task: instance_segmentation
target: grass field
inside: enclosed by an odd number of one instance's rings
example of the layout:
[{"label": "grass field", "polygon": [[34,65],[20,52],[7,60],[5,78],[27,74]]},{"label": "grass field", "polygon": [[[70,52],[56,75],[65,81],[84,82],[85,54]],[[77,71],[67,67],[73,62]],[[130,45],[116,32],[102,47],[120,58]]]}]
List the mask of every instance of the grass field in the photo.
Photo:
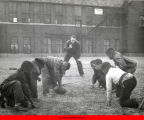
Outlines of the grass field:
[{"label": "grass field", "polygon": [[[70,60],[71,66],[70,70],[66,72],[66,75],[64,76],[62,82],[65,89],[66,87],[67,93],[64,95],[60,95],[56,94],[51,90],[47,97],[43,97],[42,92],[42,86],[41,82],[38,82],[38,88],[39,102],[35,103],[38,107],[30,110],[26,112],[14,112],[12,108],[8,108],[4,109],[0,108],[0,114],[3,115],[56,115],[120,115],[124,114],[133,115],[144,114],[144,112],[142,112],[138,113],[136,109],[125,108],[121,108],[118,103],[118,98],[115,97],[115,93],[113,93],[112,105],[111,107],[107,107],[105,101],[106,103],[106,97],[105,92],[103,89],[99,89],[96,84],[94,89],[90,89],[91,85],[91,80],[93,73],[93,72],[90,66],[90,61],[96,58],[92,57],[82,57],[81,60],[83,64],[85,75],[84,77],[80,77],[78,73],[77,67],[75,61],[72,59]],[[34,58],[30,57],[1,57],[0,60],[0,82],[1,82],[10,74],[16,71],[12,70],[9,70],[10,67],[19,67],[22,61],[27,60],[31,60]],[[135,89],[132,94],[132,97],[140,97],[144,96],[143,92],[144,92],[143,88],[144,84],[144,58],[142,57],[133,57],[130,59],[135,59],[138,63],[138,67],[136,72],[135,75],[137,78],[138,83],[136,88]],[[98,57],[100,58],[104,61],[109,61],[113,64],[110,60],[105,57]]]}]

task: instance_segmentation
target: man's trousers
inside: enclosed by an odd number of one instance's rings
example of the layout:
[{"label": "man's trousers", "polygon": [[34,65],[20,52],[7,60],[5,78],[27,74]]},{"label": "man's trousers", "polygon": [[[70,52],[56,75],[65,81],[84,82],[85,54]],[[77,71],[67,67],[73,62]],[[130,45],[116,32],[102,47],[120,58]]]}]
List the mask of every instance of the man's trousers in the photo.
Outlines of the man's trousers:
[{"label": "man's trousers", "polygon": [[80,75],[83,76],[84,74],[83,68],[82,64],[80,60],[78,60],[79,58],[70,54],[66,54],[64,58],[65,59],[63,60],[68,62],[72,56],[74,58],[77,64],[78,70]]}]

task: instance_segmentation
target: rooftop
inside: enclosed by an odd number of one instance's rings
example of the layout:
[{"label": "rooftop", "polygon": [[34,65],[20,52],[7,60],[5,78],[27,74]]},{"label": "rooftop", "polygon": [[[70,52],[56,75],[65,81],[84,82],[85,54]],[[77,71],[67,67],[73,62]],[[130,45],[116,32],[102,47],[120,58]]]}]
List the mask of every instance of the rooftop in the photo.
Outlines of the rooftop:
[{"label": "rooftop", "polygon": [[121,7],[123,4],[124,0],[2,0],[5,1],[19,1],[23,2],[21,1],[26,2],[43,2],[54,3],[63,4],[67,4],[82,5],[94,6],[98,6],[113,7]]}]

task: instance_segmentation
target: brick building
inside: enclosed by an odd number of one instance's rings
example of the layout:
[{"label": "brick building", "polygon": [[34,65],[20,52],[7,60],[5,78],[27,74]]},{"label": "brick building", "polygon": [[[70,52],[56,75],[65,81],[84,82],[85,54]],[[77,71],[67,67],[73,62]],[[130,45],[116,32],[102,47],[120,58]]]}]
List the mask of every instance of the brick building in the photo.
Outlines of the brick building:
[{"label": "brick building", "polygon": [[144,1],[142,0],[129,0],[129,2],[125,1],[123,5],[124,15],[123,20],[124,18],[123,28],[123,32],[122,36],[123,44],[124,47],[123,50],[128,53],[135,53],[137,54],[142,53],[143,55],[144,51],[144,46],[143,48],[144,44]]},{"label": "brick building", "polygon": [[[139,21],[143,21],[143,14],[139,15],[139,11],[143,13],[143,7],[142,3],[132,2],[132,4],[137,4],[136,9],[140,9],[137,14],[135,10],[135,16],[133,16],[133,10],[130,6],[131,2],[125,2],[122,0],[74,0],[1,0],[0,3],[0,53],[24,53],[28,54],[32,53],[61,54],[64,52],[63,47],[66,40],[68,40],[71,35],[75,34],[81,43],[81,49],[82,53],[87,54],[100,54],[104,53],[107,48],[112,47],[121,51],[128,52],[143,52],[142,45],[143,47],[143,25],[139,26],[141,22]],[[135,35],[135,30],[130,29],[135,29],[133,24],[137,18],[137,29],[140,30],[141,38],[139,35]],[[132,45],[136,45],[134,50]],[[137,41],[139,38],[139,44]]]}]

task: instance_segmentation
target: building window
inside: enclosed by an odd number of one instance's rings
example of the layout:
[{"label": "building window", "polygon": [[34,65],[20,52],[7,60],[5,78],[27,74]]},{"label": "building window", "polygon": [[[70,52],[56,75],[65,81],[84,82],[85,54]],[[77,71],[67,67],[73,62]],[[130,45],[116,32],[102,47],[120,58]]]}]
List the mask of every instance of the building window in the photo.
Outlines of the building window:
[{"label": "building window", "polygon": [[21,12],[22,10],[21,18],[21,22],[26,23],[27,23],[31,22],[30,15],[30,7],[29,3],[22,3],[21,6]]},{"label": "building window", "polygon": [[75,19],[75,26],[77,27],[81,27],[82,23],[82,20],[80,19]]},{"label": "building window", "polygon": [[16,24],[17,20],[16,14],[10,13],[9,14],[9,22],[15,22]]},{"label": "building window", "polygon": [[82,14],[81,7],[77,6],[76,5],[74,10],[75,12],[75,23],[76,27],[80,27],[82,23],[82,17],[81,19]]},{"label": "building window", "polygon": [[50,24],[51,22],[51,9],[52,5],[46,4],[44,4],[43,8],[44,6],[43,10],[43,14],[44,12],[43,17],[44,21],[43,22],[47,24]]},{"label": "building window", "polygon": [[30,23],[31,21],[30,16],[29,18],[29,14],[25,13],[23,13],[22,16],[22,23]]},{"label": "building window", "polygon": [[74,10],[74,7],[72,6],[66,6],[66,23],[69,24],[75,24],[75,17],[74,12],[75,14]]},{"label": "building window", "polygon": [[55,9],[56,11],[55,23],[58,24],[63,24],[63,12],[62,5],[56,5],[55,7],[57,8]]},{"label": "building window", "polygon": [[82,9],[81,11],[82,8],[78,6],[75,6],[74,10],[75,12],[75,23],[76,27],[80,27],[82,24],[82,17],[81,19],[82,13]]},{"label": "building window", "polygon": [[110,49],[110,40],[104,40],[104,51],[106,51],[109,47]]},{"label": "building window", "polygon": [[46,38],[42,40],[42,45],[41,43],[42,47],[43,48],[41,48],[43,53],[62,53],[62,40],[60,39],[52,39],[48,37],[44,37]]},{"label": "building window", "polygon": [[140,16],[139,19],[139,25],[140,27],[144,27],[144,16]]},{"label": "building window", "polygon": [[45,53],[51,53],[51,39],[47,37],[46,38],[42,40],[42,52]]},{"label": "building window", "polygon": [[13,22],[16,22],[14,23],[18,22],[17,19],[18,18],[13,18]]},{"label": "building window", "polygon": [[117,12],[117,15],[114,15],[113,19],[112,17],[113,21],[110,22],[112,22],[112,26],[120,26],[121,18],[119,14]]},{"label": "building window", "polygon": [[86,25],[93,25],[93,16],[86,16]]},{"label": "building window", "polygon": [[58,15],[57,14],[55,23],[58,24],[63,24],[63,15]]},{"label": "building window", "polygon": [[31,38],[29,37],[24,37],[23,40],[23,45],[24,53],[28,53],[27,54],[31,53]]},{"label": "building window", "polygon": [[119,48],[119,39],[115,39],[114,42],[115,40],[115,50],[118,50]]},{"label": "building window", "polygon": [[93,8],[91,7],[86,7],[86,25],[93,25]]},{"label": "building window", "polygon": [[60,39],[55,39],[54,41],[54,39],[50,42],[52,43],[51,46],[51,52],[54,53],[62,53],[62,40]]},{"label": "building window", "polygon": [[51,17],[49,15],[45,15],[44,18],[44,23],[49,24],[51,23]]},{"label": "building window", "polygon": [[18,53],[18,49],[19,49],[18,45],[18,41],[17,37],[12,37],[10,41],[10,52],[13,53]]},{"label": "building window", "polygon": [[75,6],[75,16],[80,16],[81,18],[82,14],[82,8],[79,6]]},{"label": "building window", "polygon": [[8,5],[8,14],[9,22],[17,22],[17,4],[14,2],[9,2]]},{"label": "building window", "polygon": [[92,53],[92,40],[90,39],[87,39],[83,40],[82,44],[83,42],[83,50],[82,48],[83,53]]},{"label": "building window", "polygon": [[112,26],[114,23],[114,19],[115,19],[112,14],[110,14],[104,18],[105,20],[104,19],[104,24],[102,25],[108,26]]},{"label": "building window", "polygon": [[97,8],[94,9],[94,14],[97,15],[103,15],[103,9]]},{"label": "building window", "polygon": [[34,23],[41,23],[41,6],[42,8],[41,4],[37,3],[34,3],[33,11],[34,9],[33,13]]},{"label": "building window", "polygon": [[30,22],[34,22],[34,4],[30,3],[29,6],[29,11],[30,9],[29,13],[30,11],[29,16],[30,16],[29,19],[30,17]]}]

